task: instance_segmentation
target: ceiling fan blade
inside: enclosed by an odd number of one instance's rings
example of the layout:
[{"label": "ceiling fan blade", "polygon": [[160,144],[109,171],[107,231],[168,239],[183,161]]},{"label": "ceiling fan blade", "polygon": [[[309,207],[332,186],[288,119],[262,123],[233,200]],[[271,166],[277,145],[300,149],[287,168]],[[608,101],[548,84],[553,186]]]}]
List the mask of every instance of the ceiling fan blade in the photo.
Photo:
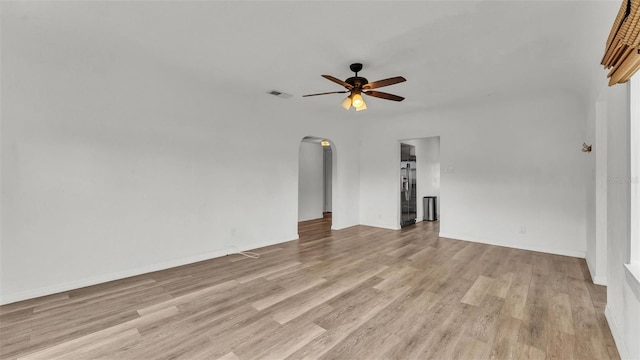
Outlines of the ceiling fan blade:
[{"label": "ceiling fan blade", "polygon": [[302,95],[302,97],[316,96],[321,95],[331,94],[342,93],[347,93],[350,91],[331,91],[333,92],[316,93],[314,94]]},{"label": "ceiling fan blade", "polygon": [[372,82],[366,84],[361,88],[366,89],[373,89],[391,85],[407,81],[404,77],[400,76],[397,77],[395,77]]},{"label": "ceiling fan blade", "polygon": [[341,80],[330,75],[320,75],[323,77],[344,87],[350,90],[354,87],[353,86],[344,81]]},{"label": "ceiling fan blade", "polygon": [[365,91],[364,94],[371,96],[389,100],[398,101],[402,101],[406,98],[399,96],[383,92],[375,91]]}]

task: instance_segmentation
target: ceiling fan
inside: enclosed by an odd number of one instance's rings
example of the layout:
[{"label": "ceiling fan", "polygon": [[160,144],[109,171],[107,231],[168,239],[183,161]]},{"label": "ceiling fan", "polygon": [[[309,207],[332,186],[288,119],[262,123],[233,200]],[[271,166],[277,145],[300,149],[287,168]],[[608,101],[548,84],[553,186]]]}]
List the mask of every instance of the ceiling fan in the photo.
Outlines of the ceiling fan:
[{"label": "ceiling fan", "polygon": [[347,91],[336,91],[304,95],[303,97],[340,93],[351,93],[342,101],[342,105],[347,111],[353,106],[357,111],[366,110],[366,104],[361,94],[394,101],[403,101],[404,97],[399,96],[383,92],[371,90],[382,87],[392,85],[406,81],[405,77],[399,76],[372,82],[371,83],[365,78],[358,76],[358,72],[362,70],[363,65],[359,63],[350,64],[350,68],[356,75],[343,81],[330,75],[322,75],[322,77],[345,87]]}]

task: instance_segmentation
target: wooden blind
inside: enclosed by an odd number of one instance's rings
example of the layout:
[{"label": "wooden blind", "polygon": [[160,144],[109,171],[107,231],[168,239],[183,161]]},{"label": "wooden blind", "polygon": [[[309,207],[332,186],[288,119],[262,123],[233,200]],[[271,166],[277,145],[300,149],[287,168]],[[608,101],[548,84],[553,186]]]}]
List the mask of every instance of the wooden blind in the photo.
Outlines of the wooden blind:
[{"label": "wooden blind", "polygon": [[608,75],[609,81],[609,86],[620,83],[625,83],[631,78],[640,67],[640,0],[623,0],[619,11],[612,27],[607,43],[605,54],[601,63],[606,69],[611,69]]}]

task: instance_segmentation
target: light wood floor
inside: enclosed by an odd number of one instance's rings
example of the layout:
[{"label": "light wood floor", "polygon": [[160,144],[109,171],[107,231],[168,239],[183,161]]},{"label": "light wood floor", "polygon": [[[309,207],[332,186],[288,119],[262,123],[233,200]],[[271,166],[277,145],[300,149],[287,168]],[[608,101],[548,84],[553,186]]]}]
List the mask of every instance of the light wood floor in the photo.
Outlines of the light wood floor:
[{"label": "light wood floor", "polygon": [[331,236],[332,213],[323,213],[323,218],[319,219],[300,222],[298,224],[298,232],[300,240],[305,242]]},{"label": "light wood floor", "polygon": [[308,223],[309,239],[303,233],[300,240],[255,250],[263,256],[257,260],[235,255],[0,307],[1,357],[32,359],[165,359],[172,358],[195,359],[309,359],[313,358],[334,359],[512,359],[619,359],[618,354],[604,317],[605,287],[592,285],[584,260],[441,238],[437,237],[437,223],[423,222],[400,231],[358,226],[317,237],[318,230]]}]

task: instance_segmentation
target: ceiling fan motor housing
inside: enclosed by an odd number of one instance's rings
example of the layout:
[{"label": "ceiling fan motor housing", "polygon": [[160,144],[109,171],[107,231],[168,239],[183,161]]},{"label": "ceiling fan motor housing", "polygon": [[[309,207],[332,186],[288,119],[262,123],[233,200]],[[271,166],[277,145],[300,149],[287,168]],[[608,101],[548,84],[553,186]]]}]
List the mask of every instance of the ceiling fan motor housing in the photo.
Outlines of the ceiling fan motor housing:
[{"label": "ceiling fan motor housing", "polygon": [[345,82],[351,85],[355,88],[357,89],[361,89],[363,85],[367,84],[368,82],[369,81],[365,78],[361,77],[354,76],[356,77],[351,77],[345,80]]},{"label": "ceiling fan motor housing", "polygon": [[354,63],[350,65],[350,70],[354,72],[355,74],[356,75],[345,80],[345,82],[351,85],[356,89],[361,89],[363,85],[367,84],[368,80],[367,79],[362,77],[358,77],[358,72],[359,72],[363,69],[363,64],[361,63]]}]

